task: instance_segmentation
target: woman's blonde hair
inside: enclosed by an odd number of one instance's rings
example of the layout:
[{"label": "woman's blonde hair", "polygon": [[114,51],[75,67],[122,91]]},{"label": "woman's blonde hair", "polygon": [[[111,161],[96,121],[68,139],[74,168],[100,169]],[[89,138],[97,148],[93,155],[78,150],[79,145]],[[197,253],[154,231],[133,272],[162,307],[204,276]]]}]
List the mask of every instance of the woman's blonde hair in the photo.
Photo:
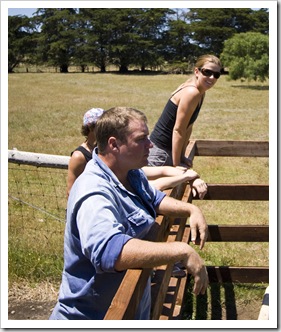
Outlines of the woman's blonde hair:
[{"label": "woman's blonde hair", "polygon": [[208,62],[213,63],[221,67],[222,69],[222,65],[221,62],[219,58],[213,55],[207,54],[205,55],[203,55],[198,58],[196,63],[195,66],[197,68],[201,68]]}]

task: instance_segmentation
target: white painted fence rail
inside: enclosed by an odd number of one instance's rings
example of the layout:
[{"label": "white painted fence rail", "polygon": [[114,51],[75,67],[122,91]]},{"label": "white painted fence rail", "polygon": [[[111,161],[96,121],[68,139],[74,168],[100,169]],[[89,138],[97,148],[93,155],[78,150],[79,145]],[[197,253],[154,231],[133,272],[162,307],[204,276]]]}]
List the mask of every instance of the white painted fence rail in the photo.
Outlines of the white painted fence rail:
[{"label": "white painted fence rail", "polygon": [[39,167],[45,167],[56,168],[67,169],[70,157],[68,156],[63,156],[28,152],[19,151],[15,149],[13,150],[8,150],[8,161],[14,163],[22,164],[31,165]]},{"label": "white painted fence rail", "polygon": [[269,320],[269,287],[268,285],[264,294],[262,304],[259,315],[258,320]]}]

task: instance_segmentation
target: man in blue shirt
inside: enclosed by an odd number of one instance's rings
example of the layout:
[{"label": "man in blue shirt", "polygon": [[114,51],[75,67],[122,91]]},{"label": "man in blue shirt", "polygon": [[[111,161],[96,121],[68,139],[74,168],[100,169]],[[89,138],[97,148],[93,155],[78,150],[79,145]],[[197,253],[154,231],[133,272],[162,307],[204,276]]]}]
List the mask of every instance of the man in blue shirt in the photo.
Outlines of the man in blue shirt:
[{"label": "man in blue shirt", "polygon": [[[68,202],[64,250],[64,267],[58,301],[54,309],[50,319],[83,320],[87,319],[92,320],[103,319],[120,284],[128,268],[147,268],[180,261],[184,263],[188,270],[194,277],[194,291],[196,295],[205,293],[208,283],[208,278],[206,269],[199,255],[188,244],[181,242],[161,243],[151,242],[144,239],[154,222],[157,214],[166,214],[189,217],[192,235],[194,240],[198,229],[200,234],[200,249],[204,246],[207,236],[207,225],[201,211],[192,204],[173,199],[150,186],[141,168],[147,164],[147,160],[152,144],[148,137],[147,119],[143,113],[135,109],[121,107],[108,110],[101,116],[96,125],[97,148],[93,151],[93,158],[87,165],[84,171],[75,182],[71,190]],[[149,319],[150,309],[150,279],[147,285],[137,311],[135,319]]]}]

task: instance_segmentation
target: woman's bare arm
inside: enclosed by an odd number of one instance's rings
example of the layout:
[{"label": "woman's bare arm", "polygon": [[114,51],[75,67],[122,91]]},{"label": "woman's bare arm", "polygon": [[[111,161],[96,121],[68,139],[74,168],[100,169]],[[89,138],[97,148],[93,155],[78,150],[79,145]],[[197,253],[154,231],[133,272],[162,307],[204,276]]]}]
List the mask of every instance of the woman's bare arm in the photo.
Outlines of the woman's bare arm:
[{"label": "woman's bare arm", "polygon": [[69,161],[67,179],[67,195],[68,197],[72,186],[74,182],[78,177],[84,170],[87,163],[83,154],[79,151],[74,151]]},{"label": "woman's bare arm", "polygon": [[166,189],[175,187],[181,183],[189,181],[194,180],[200,176],[194,171],[192,170],[185,170],[183,171],[179,169],[175,168],[173,169],[177,169],[177,173],[181,173],[178,175],[162,177],[154,180],[149,180],[150,184],[156,188],[157,189],[162,191]]}]

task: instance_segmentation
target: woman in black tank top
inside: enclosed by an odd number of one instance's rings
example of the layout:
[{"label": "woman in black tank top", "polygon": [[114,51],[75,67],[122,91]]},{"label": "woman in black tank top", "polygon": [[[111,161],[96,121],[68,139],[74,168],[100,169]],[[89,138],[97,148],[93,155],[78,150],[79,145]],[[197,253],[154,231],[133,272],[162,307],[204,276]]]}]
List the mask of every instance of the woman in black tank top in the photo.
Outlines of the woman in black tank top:
[{"label": "woman in black tank top", "polygon": [[92,158],[92,154],[93,150],[96,145],[96,140],[95,136],[94,131],[95,124],[97,120],[102,114],[104,110],[100,108],[94,108],[87,111],[84,115],[83,120],[83,124],[81,130],[82,135],[87,139],[78,147],[71,153],[71,157],[68,165],[67,186],[67,197],[74,182],[77,178],[83,171],[86,165]]},{"label": "woman in black tank top", "polygon": [[192,161],[185,157],[185,151],[192,132],[192,127],[199,114],[204,98],[205,92],[214,86],[219,77],[222,66],[220,60],[216,57],[212,55],[202,55],[197,61],[194,70],[194,75],[188,80],[182,84],[173,92],[166,105],[151,134],[150,138],[154,146],[150,151],[148,160],[150,166],[161,166],[165,165],[176,166],[182,165],[192,167]]}]

